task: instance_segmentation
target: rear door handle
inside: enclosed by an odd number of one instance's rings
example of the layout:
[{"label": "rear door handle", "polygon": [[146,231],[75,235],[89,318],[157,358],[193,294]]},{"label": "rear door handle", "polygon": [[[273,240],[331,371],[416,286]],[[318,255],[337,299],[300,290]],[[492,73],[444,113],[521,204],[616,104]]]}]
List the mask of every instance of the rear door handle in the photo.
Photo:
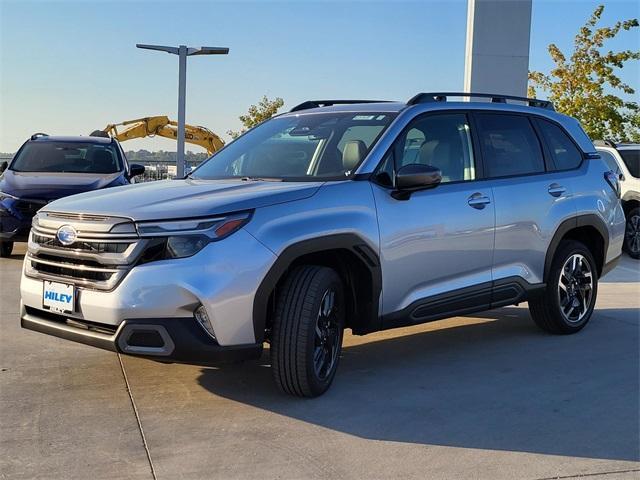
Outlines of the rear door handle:
[{"label": "rear door handle", "polygon": [[486,196],[479,192],[472,194],[468,199],[468,204],[472,207],[478,209],[484,209],[486,205],[490,204],[491,202],[490,198]]},{"label": "rear door handle", "polygon": [[555,197],[559,197],[566,192],[566,188],[561,185],[557,183],[552,183],[548,188],[548,193],[551,195]]}]

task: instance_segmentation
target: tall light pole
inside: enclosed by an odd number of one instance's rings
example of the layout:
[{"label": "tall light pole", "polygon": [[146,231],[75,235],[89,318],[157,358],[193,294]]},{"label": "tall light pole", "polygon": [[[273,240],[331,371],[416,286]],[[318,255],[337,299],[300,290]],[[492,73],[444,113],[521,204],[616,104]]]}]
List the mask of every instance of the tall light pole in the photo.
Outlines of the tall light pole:
[{"label": "tall light pole", "polygon": [[211,47],[191,48],[184,45],[176,47],[157,45],[136,44],[136,48],[162,51],[179,56],[179,71],[178,94],[178,121],[177,144],[176,174],[178,178],[184,177],[185,167],[184,149],[185,137],[185,119],[186,97],[186,74],[187,56],[198,55],[224,55],[229,53],[229,48],[223,47]]}]

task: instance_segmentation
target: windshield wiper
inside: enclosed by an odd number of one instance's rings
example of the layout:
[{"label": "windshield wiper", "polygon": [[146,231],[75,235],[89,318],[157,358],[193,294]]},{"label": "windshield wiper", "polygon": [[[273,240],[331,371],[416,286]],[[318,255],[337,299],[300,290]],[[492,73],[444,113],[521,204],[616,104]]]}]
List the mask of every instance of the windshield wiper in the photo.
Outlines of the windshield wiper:
[{"label": "windshield wiper", "polygon": [[279,182],[284,181],[280,178],[270,177],[254,177],[247,176],[239,178],[242,181],[262,181]]}]

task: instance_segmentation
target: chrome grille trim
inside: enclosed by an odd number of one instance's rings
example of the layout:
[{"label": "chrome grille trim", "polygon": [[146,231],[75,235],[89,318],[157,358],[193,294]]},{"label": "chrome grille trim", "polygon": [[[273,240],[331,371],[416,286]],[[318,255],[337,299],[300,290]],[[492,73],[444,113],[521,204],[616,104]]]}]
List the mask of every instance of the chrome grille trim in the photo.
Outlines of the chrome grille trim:
[{"label": "chrome grille trim", "polygon": [[111,273],[115,273],[121,271],[121,269],[113,268],[98,267],[94,267],[82,264],[77,264],[66,262],[62,262],[50,260],[45,260],[34,256],[30,254],[27,254],[27,259],[32,262],[46,265],[53,266],[65,269],[92,272]]},{"label": "chrome grille trim", "polygon": [[[25,273],[28,277],[73,284],[81,288],[101,290],[113,290],[136,263],[151,240],[139,237],[131,220],[125,218],[88,215],[60,214],[53,212],[39,212],[34,222],[28,243],[28,251],[25,261]],[[64,225],[71,225],[78,233],[76,241],[68,246],[62,245],[57,239],[57,230]],[[111,233],[110,230],[117,228],[127,233]]]},{"label": "chrome grille trim", "polygon": [[[87,241],[106,240],[110,243],[114,242],[131,242],[139,239],[139,237],[130,233],[111,233],[107,232],[103,233],[94,233],[76,228],[78,232],[77,242]],[[41,226],[33,226],[31,230],[39,235],[55,238],[58,228],[45,228]],[[66,223],[63,225],[71,225],[75,228],[77,224],[72,224]]]}]

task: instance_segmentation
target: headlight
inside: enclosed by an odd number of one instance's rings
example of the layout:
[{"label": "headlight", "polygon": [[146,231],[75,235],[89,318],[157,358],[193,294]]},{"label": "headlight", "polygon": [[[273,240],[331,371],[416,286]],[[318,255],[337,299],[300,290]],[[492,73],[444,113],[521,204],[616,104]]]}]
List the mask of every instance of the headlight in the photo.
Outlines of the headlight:
[{"label": "headlight", "polygon": [[[11,206],[12,200],[17,200],[17,197],[14,196],[1,191],[0,192],[0,215],[5,216],[10,216],[8,212]],[[10,200],[7,202],[5,201]]]},{"label": "headlight", "polygon": [[225,238],[238,230],[248,222],[251,216],[250,211],[237,214],[207,218],[150,222],[139,222],[136,226],[141,237],[154,238],[148,250],[143,257],[143,261],[147,261],[174,258],[184,258],[194,255],[211,242]]},{"label": "headlight", "polygon": [[192,256],[206,246],[210,242],[209,238],[204,235],[186,235],[184,236],[172,236],[167,238],[165,249],[166,249],[166,258],[182,258]]},{"label": "headlight", "polygon": [[6,199],[11,199],[16,200],[19,198],[7,193],[0,191],[0,202]]}]

